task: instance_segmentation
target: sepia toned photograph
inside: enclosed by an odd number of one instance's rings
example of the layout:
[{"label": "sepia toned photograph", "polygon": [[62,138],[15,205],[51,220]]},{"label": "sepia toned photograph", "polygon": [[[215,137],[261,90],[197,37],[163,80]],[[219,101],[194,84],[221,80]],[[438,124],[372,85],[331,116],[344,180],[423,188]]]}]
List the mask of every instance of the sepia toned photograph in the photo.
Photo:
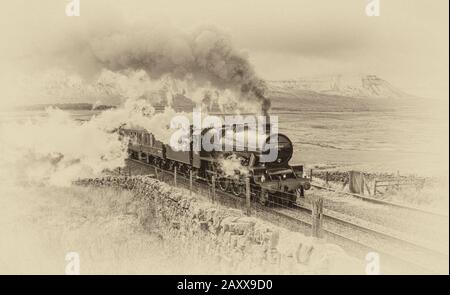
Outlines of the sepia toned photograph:
[{"label": "sepia toned photograph", "polygon": [[[449,36],[449,2],[445,0],[240,0],[113,0],[18,0],[0,3],[0,275],[176,275],[170,289],[212,292],[223,290],[275,290],[278,282],[269,275],[449,275]],[[236,275],[252,275],[258,279],[232,280]]]}]

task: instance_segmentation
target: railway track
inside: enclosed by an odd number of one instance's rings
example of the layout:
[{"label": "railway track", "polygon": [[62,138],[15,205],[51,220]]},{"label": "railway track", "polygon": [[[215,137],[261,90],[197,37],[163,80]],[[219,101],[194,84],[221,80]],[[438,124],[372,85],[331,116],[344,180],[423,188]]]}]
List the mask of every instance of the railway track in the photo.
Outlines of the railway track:
[{"label": "railway track", "polygon": [[[379,254],[381,261],[389,261],[389,269],[398,269],[402,271],[407,270],[411,273],[448,273],[448,254],[426,246],[418,242],[397,236],[373,225],[369,226],[355,223],[352,219],[344,216],[339,216],[337,212],[325,209],[322,217],[323,223],[323,233],[325,238],[329,241],[340,245],[350,254],[360,259],[364,259],[366,254],[370,252],[375,252]],[[293,208],[287,208],[279,206],[265,207],[258,204],[252,201],[252,209],[274,215],[299,226],[306,230],[311,227],[311,210],[305,203],[295,204]],[[225,197],[236,202],[245,203],[245,199],[217,189],[216,196]],[[189,179],[182,175],[177,175],[178,180],[177,185],[182,186],[189,189]],[[205,192],[210,192],[210,188],[207,182],[201,180],[196,182],[196,187]],[[155,170],[156,166],[133,159],[128,159],[132,162],[149,168]],[[159,169],[160,173],[173,176],[173,172]],[[222,202],[224,198],[220,198]]]},{"label": "railway track", "polygon": [[417,244],[437,251],[443,253],[448,253],[448,217],[428,211],[411,209],[407,206],[391,206],[389,202],[384,202],[360,200],[352,197],[345,197],[341,194],[327,193],[321,193],[321,190],[314,190],[310,193],[324,198],[324,213],[331,216],[378,231],[400,238],[406,241],[413,241]]},{"label": "railway track", "polygon": [[[356,249],[359,253],[359,258],[364,258],[365,254],[372,252],[376,252],[380,254],[384,260],[394,261],[405,269],[407,269],[413,273],[444,273],[448,272],[448,255],[437,250],[431,249],[416,242],[398,237],[386,232],[357,224],[332,215],[328,212],[323,214],[323,233],[325,238],[330,239],[341,245],[348,243],[353,244],[348,247],[343,247],[351,251]],[[305,217],[300,217],[298,212],[305,212],[308,217],[311,211],[305,207],[296,206],[296,209],[276,208],[274,210],[292,220],[300,220],[303,224],[307,223],[311,225]]]},{"label": "railway track", "polygon": [[368,202],[376,204],[380,204],[399,208],[408,210],[418,212],[425,214],[447,219],[449,218],[449,216],[438,212],[435,212],[416,207],[395,202],[378,199],[371,197],[365,196],[358,194],[340,191],[330,188],[315,184],[311,184],[312,187],[322,190],[326,190],[338,194],[343,194],[351,196]]},{"label": "railway track", "polygon": [[[358,220],[353,217],[348,218],[341,213],[330,210],[324,209],[323,219],[327,223],[333,222],[356,230],[376,235],[385,239],[389,239],[396,242],[401,242],[415,247],[420,248],[424,251],[428,251],[434,254],[440,253],[438,254],[446,255],[441,250],[433,248],[418,241],[413,241],[409,238],[402,235],[402,233],[393,230],[389,230],[385,228],[369,222]],[[299,210],[303,210],[311,213],[311,209],[308,208],[306,204],[303,203],[302,205],[296,204],[295,208]],[[360,224],[362,223],[366,225]]]}]

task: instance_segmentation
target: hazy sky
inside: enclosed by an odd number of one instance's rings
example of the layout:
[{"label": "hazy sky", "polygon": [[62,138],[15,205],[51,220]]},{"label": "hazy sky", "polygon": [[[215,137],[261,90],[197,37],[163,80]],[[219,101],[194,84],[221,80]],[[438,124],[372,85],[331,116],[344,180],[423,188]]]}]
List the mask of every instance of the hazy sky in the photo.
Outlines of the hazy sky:
[{"label": "hazy sky", "polygon": [[69,17],[65,16],[65,6],[70,0],[21,1],[2,2],[0,17],[0,63],[3,76],[12,75],[33,57],[53,48],[64,48],[60,43],[69,42],[72,34],[103,27],[118,26],[124,21],[155,22],[167,22],[177,27],[188,28],[206,24],[214,25],[230,34],[236,46],[245,50],[260,76],[267,79],[294,79],[299,77],[343,73],[370,73],[376,74],[402,89],[415,95],[438,98],[448,97],[448,0],[380,0],[381,12],[380,17],[368,17],[365,13],[366,0],[193,0],[187,1],[161,0],[102,0],[81,0],[81,17]]}]

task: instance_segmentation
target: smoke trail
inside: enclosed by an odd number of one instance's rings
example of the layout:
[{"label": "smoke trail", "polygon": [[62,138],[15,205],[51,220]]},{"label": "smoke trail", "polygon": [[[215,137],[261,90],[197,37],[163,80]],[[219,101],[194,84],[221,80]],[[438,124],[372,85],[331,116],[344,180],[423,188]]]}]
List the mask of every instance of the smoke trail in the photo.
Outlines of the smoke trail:
[{"label": "smoke trail", "polygon": [[155,26],[150,28],[136,28],[93,37],[89,42],[88,46],[100,67],[113,71],[136,70],[145,70],[152,79],[159,79],[167,75],[176,79],[194,81],[199,86],[209,84],[221,90],[230,89],[238,96],[238,100],[242,99],[249,102],[258,104],[262,112],[266,115],[270,107],[270,100],[265,96],[266,86],[264,82],[256,76],[254,69],[246,57],[233,47],[229,37],[216,29],[208,27],[199,28],[190,33],[181,32],[173,29]]}]

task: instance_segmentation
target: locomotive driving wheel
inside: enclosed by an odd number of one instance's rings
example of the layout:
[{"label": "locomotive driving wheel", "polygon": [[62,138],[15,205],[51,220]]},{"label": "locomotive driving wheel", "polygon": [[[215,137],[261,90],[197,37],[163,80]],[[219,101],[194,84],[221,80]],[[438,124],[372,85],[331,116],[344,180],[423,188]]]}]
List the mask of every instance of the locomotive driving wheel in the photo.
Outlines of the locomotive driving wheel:
[{"label": "locomotive driving wheel", "polygon": [[269,202],[269,192],[265,189],[261,189],[261,190],[259,194],[258,202],[263,206],[267,206]]},{"label": "locomotive driving wheel", "polygon": [[244,194],[245,189],[244,185],[240,180],[239,178],[236,178],[231,181],[231,190],[234,195],[239,196]]},{"label": "locomotive driving wheel", "polygon": [[226,177],[220,177],[217,182],[217,185],[219,189],[223,191],[227,191],[229,189],[230,185],[230,179]]}]

